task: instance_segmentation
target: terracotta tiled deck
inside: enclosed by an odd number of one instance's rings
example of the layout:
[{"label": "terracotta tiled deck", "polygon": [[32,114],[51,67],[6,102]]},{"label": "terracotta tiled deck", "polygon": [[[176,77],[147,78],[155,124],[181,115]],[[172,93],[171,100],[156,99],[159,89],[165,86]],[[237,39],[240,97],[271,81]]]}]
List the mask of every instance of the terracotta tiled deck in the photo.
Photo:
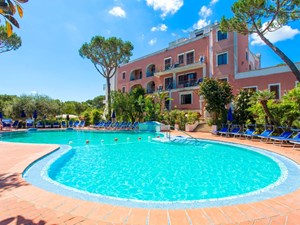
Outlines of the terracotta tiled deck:
[{"label": "terracotta tiled deck", "polygon": [[[227,224],[252,225],[300,225],[300,189],[292,193],[279,197],[258,202],[231,206],[221,207],[180,210],[165,210],[151,209],[129,208],[84,201],[70,198],[51,193],[33,186],[27,183],[23,180],[21,175],[26,166],[36,159],[58,147],[57,145],[35,145],[4,143],[0,143],[0,225],[15,224],[90,224],[109,225],[113,224],[150,225],[204,225]],[[194,136],[210,139],[220,139],[224,141],[236,142],[262,148],[279,153],[288,157],[300,164],[300,152],[288,147],[284,148],[258,142],[228,138],[216,137],[210,134],[204,133],[190,133]]]}]

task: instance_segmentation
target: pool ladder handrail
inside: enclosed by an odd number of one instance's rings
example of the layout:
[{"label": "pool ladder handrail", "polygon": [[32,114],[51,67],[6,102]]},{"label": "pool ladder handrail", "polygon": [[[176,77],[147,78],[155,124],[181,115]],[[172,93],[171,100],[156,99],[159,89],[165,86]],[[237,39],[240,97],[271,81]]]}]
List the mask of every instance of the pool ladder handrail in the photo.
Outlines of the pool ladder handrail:
[{"label": "pool ladder handrail", "polygon": [[[196,138],[192,136],[186,132],[177,128],[176,128],[173,126],[169,125],[169,127],[174,129],[175,130],[179,131],[190,137],[192,139],[198,142],[200,141]],[[169,139],[170,141],[170,129],[169,132],[168,131],[167,136]]]}]

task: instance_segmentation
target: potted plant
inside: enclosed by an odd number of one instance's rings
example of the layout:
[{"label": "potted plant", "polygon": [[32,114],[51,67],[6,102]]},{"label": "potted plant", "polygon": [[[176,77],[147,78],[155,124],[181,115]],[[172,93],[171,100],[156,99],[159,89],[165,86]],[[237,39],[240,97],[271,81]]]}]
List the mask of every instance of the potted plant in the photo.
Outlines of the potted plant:
[{"label": "potted plant", "polygon": [[190,112],[186,114],[185,115],[186,119],[187,117],[187,123],[185,125],[185,131],[191,132],[195,130],[194,129],[198,126],[199,122],[198,123],[199,119],[199,114],[196,112]]}]

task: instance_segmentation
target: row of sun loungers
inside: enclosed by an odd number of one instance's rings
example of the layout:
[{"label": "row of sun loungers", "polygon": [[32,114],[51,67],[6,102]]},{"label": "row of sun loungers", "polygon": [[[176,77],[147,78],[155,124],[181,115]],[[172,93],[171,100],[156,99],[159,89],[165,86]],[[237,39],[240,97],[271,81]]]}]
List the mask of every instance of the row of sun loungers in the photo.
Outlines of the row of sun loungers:
[{"label": "row of sun loungers", "polygon": [[214,133],[215,134],[222,136],[231,137],[237,137],[241,138],[243,137],[246,139],[254,140],[255,139],[259,139],[263,142],[277,144],[281,146],[284,144],[292,143],[294,148],[298,145],[300,145],[300,134],[299,130],[288,130],[284,131],[279,135],[278,136],[272,135],[274,131],[274,130],[270,128],[266,128],[262,133],[258,134],[257,135],[256,130],[253,126],[244,131],[241,131],[241,128],[238,126],[232,126],[231,130],[229,127],[224,127]]},{"label": "row of sun loungers", "polygon": [[[69,121],[68,124],[65,120],[60,123],[56,121],[56,122],[51,123],[48,121],[37,121],[36,124],[35,124],[33,119],[27,119],[25,122],[25,128],[29,129],[30,128],[65,128],[69,127],[74,128],[83,128],[85,125],[85,121],[78,121],[72,122],[74,121]],[[17,129],[19,126],[19,121],[17,120],[13,121],[12,119],[3,119],[2,121],[2,125],[4,130],[8,130],[13,128]]]},{"label": "row of sun loungers", "polygon": [[124,122],[126,121],[121,122],[103,121],[99,122],[94,125],[94,128],[99,129],[117,129],[124,130],[128,129],[133,130],[137,129],[139,124],[138,122],[130,123],[132,122]]}]

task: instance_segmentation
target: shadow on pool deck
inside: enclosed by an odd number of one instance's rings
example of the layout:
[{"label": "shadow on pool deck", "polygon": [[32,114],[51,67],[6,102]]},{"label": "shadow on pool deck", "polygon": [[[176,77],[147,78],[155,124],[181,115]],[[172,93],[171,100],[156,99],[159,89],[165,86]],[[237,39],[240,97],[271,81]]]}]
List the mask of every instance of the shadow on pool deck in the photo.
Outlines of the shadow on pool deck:
[{"label": "shadow on pool deck", "polygon": [[1,197],[1,193],[5,192],[5,191],[10,189],[19,188],[19,187],[28,185],[29,184],[19,179],[20,175],[21,174],[15,173],[12,174],[8,173],[3,173],[1,174],[0,175],[0,195]]}]

